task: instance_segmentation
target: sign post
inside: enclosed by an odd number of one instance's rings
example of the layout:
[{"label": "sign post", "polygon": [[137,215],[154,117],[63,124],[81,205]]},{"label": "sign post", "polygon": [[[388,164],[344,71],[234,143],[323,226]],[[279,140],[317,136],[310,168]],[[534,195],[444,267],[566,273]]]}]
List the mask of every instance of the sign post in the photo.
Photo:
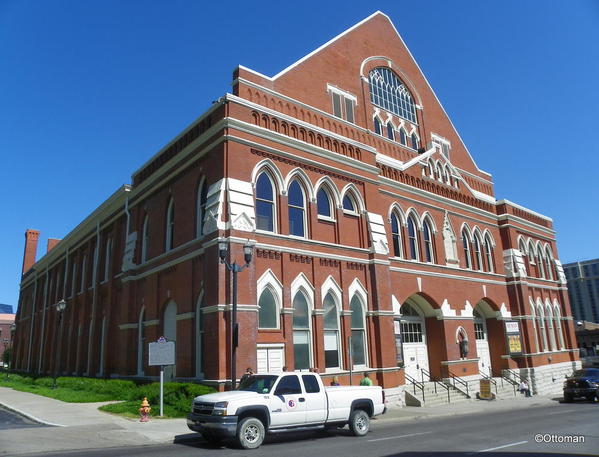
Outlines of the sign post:
[{"label": "sign post", "polygon": [[348,337],[349,360],[349,372],[350,382],[350,386],[352,385],[353,363],[352,343],[352,336]]},{"label": "sign post", "polygon": [[163,417],[164,389],[164,367],[167,366],[175,365],[175,342],[166,340],[162,335],[156,342],[149,343],[149,366],[160,366],[160,416]]}]

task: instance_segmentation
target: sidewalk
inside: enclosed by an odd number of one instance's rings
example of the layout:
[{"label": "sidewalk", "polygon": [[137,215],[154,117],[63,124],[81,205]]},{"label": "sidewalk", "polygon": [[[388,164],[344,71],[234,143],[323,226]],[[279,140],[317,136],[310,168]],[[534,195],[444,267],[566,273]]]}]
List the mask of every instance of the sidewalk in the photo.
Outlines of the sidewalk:
[{"label": "sidewalk", "polygon": [[[35,433],[31,428],[0,430],[0,455],[14,455],[27,453],[61,451],[80,449],[170,443],[176,440],[191,439],[198,436],[187,428],[185,419],[160,419],[155,416],[147,423],[102,412],[96,408],[107,403],[68,403],[28,393],[16,391],[5,387],[0,387],[0,404],[27,417],[48,426],[35,428]],[[419,420],[427,418],[545,406],[558,403],[548,397],[536,396],[529,398],[519,396],[515,399],[487,401],[475,400],[433,407],[391,407],[386,414],[375,419],[375,423],[383,423]],[[154,414],[157,414],[158,405],[152,405]]]}]

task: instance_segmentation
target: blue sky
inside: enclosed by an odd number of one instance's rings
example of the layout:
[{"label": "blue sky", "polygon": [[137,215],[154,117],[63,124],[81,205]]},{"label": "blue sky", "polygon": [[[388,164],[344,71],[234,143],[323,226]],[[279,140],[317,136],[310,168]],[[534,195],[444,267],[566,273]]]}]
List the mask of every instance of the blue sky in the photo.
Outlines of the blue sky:
[{"label": "blue sky", "polygon": [[406,42],[480,167],[493,174],[497,198],[505,198],[552,217],[558,234],[558,250],[563,262],[599,257],[598,211],[599,151],[597,144],[599,117],[599,2],[592,0],[555,1],[551,0],[453,1],[306,1],[287,6],[280,2],[203,2],[192,0],[147,1],[137,0],[68,1],[0,0],[0,207],[4,215],[0,228],[0,303],[17,304],[25,229],[34,228],[42,231],[37,258],[44,254],[47,237],[62,238],[131,176],[134,171],[230,88],[232,69],[241,64],[271,76],[378,9],[389,15]]}]

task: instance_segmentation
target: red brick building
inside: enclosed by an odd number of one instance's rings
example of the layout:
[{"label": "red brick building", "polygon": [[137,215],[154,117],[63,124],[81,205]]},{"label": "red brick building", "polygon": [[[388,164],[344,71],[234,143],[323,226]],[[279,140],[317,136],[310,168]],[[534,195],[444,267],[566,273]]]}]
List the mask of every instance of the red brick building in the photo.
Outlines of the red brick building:
[{"label": "red brick building", "polygon": [[[495,200],[491,175],[479,169],[418,66],[388,17],[377,12],[271,78],[241,66],[233,74],[233,89],[133,174],[132,184],[118,190],[35,265],[36,234],[28,231],[17,321],[16,366],[23,371],[138,378],[157,375],[156,368],[147,366],[147,344],[162,335],[176,342],[176,364],[167,375],[224,385],[230,372],[230,276],[219,259],[218,240],[227,240],[231,247],[230,260],[243,261],[243,245],[249,241],[254,247],[251,265],[239,275],[239,347],[237,351],[237,374],[248,365],[263,370],[318,368],[326,377],[336,375],[348,383],[350,339],[354,371],[368,371],[391,393],[409,378],[460,376],[471,379],[511,369],[530,377],[537,393],[561,389],[561,378],[579,363],[565,281],[551,219],[506,200]],[[68,303],[61,317],[54,305],[63,298]]]}]

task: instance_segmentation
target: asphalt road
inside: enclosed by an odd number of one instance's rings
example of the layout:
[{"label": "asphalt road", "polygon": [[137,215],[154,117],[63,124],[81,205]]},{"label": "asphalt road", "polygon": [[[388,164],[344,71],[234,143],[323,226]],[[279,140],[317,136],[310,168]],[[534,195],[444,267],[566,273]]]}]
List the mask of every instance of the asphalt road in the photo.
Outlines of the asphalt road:
[{"label": "asphalt road", "polygon": [[[398,422],[373,420],[370,434],[361,438],[352,437],[346,429],[330,434],[322,432],[306,432],[271,436],[259,450],[246,451],[230,447],[217,447],[209,445],[193,435],[180,435],[178,443],[156,446],[146,446],[38,454],[48,456],[114,457],[119,456],[191,456],[196,457],[211,456],[248,456],[252,455],[280,457],[412,457],[431,456],[435,457],[466,456],[482,453],[489,455],[515,456],[570,455],[599,455],[599,403],[563,404],[490,414],[477,414]],[[584,441],[579,443],[567,442],[573,440]]]},{"label": "asphalt road", "polygon": [[38,427],[42,425],[34,422],[29,419],[3,407],[0,404],[0,430],[15,429],[20,429],[30,427]]}]

